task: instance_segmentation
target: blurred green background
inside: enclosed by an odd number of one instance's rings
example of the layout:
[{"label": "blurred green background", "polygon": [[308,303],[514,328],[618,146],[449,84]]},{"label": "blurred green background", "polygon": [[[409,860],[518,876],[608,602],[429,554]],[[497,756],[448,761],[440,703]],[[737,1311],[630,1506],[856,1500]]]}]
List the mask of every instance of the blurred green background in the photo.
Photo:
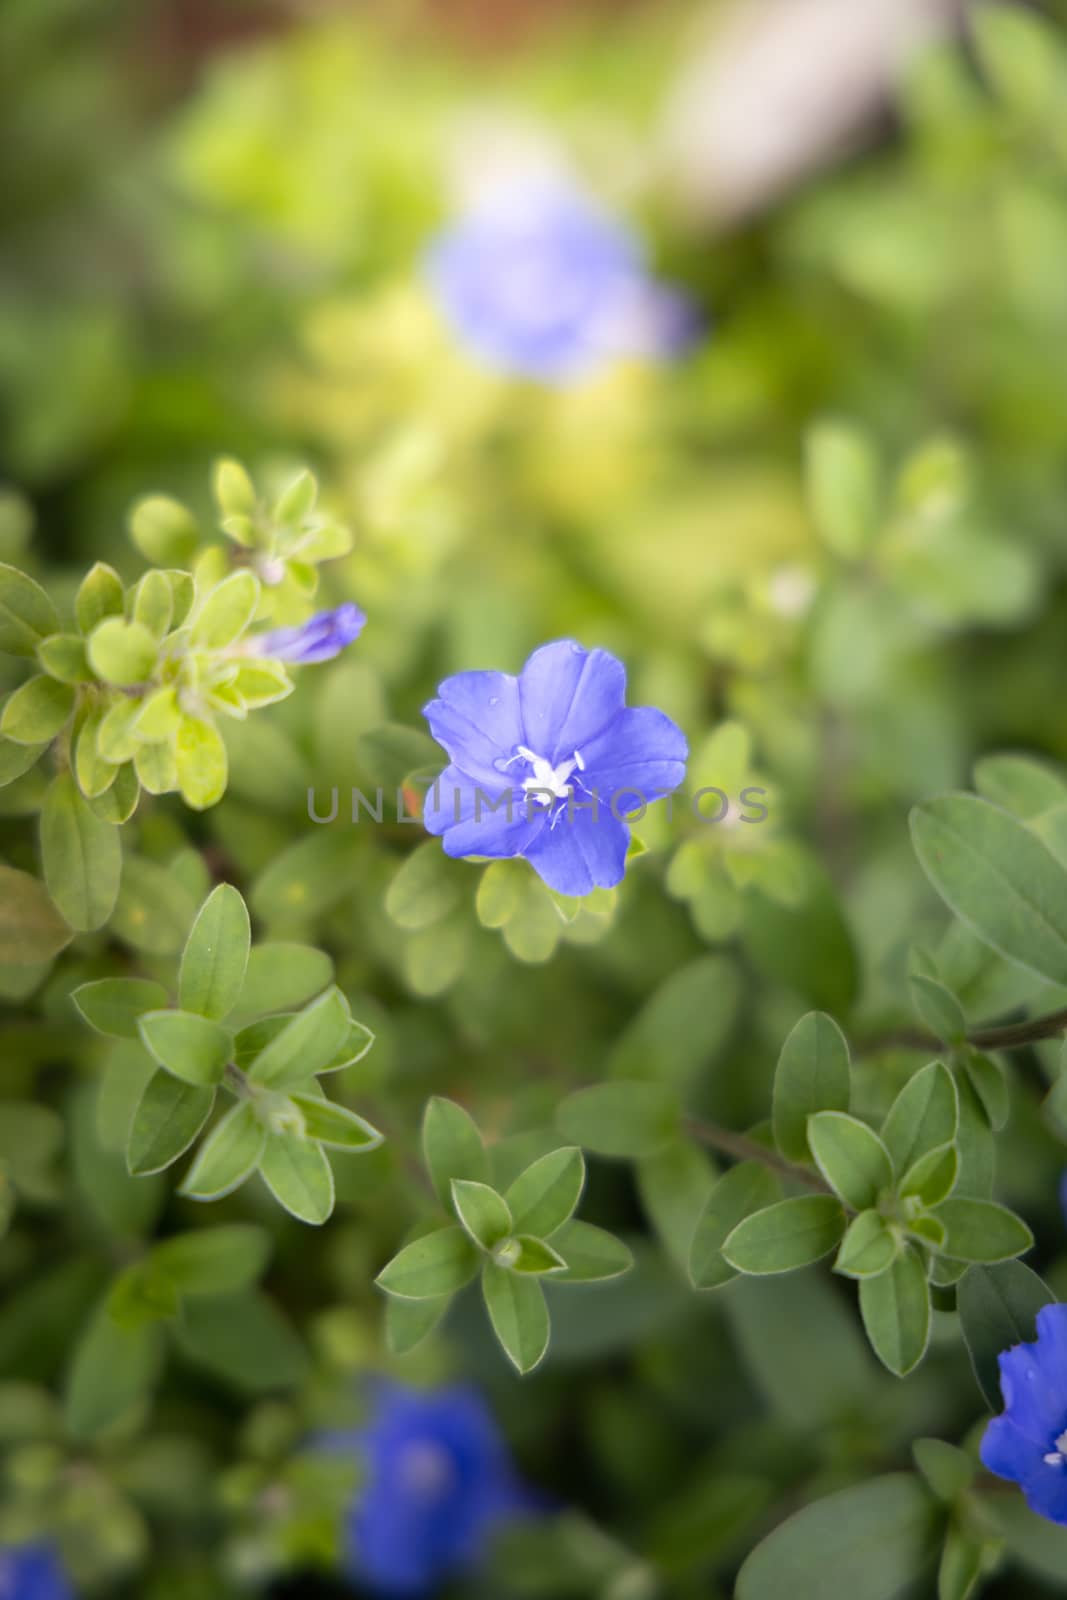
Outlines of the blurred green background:
[{"label": "blurred green background", "polygon": [[[559,1095],[639,1053],[709,1115],[740,1129],[764,1118],[781,1037],[812,1006],[837,1015],[859,1054],[865,1110],[883,1109],[915,1060],[877,1041],[907,1021],[907,947],[927,943],[976,1020],[1065,999],[953,933],[909,852],[906,811],[917,798],[967,783],[975,759],[1006,747],[1067,759],[1060,681],[1067,610],[1067,142],[1064,13],[1049,5],[1038,43],[977,38],[950,6],[902,65],[876,71],[846,130],[795,124],[805,168],[745,190],[745,147],[769,112],[757,51],[734,49],[732,7],[612,3],[268,4],[245,0],[6,0],[0,20],[0,177],[6,224],[0,279],[0,553],[67,594],[94,558],[137,575],[124,518],[134,496],[159,489],[207,510],[210,461],[234,453],[270,480],[308,461],[357,542],[324,578],[328,603],[355,598],[371,618],[359,645],[231,738],[231,790],[219,808],[194,817],[171,798],[139,809],[126,851],[167,873],[128,884],[112,927],[78,941],[51,969],[0,968],[0,1092],[56,1111],[56,1141],[23,1177],[6,1149],[19,1205],[0,1250],[0,1429],[6,1446],[0,1530],[57,1537],[84,1593],[180,1600],[247,1592],[330,1594],[337,1507],[298,1454],[308,1431],[348,1414],[357,1379],[387,1369],[410,1381],[474,1374],[487,1390],[527,1476],[572,1510],[568,1523],[455,1591],[473,1595],[727,1596],[740,1560],[788,1510],[850,1482],[907,1465],[917,1434],[960,1440],[984,1413],[950,1312],[939,1313],[931,1357],[901,1384],[866,1349],[848,1286],[820,1271],[697,1297],[686,1284],[676,1226],[622,1164],[594,1164],[587,1213],[629,1237],[639,1270],[614,1286],[556,1302],[549,1361],[520,1384],[465,1306],[414,1356],[386,1356],[373,1277],[416,1210],[405,1165],[428,1094],[453,1094],[503,1143],[549,1125]],[[392,1142],[341,1176],[339,1213],[314,1236],[244,1190],[218,1212],[269,1223],[278,1239],[267,1287],[284,1329],[261,1363],[176,1355],[154,1400],[98,1441],[67,1437],[59,1399],[71,1351],[108,1275],[149,1236],[206,1221],[161,1180],[131,1180],[101,1138],[100,1096],[122,1105],[129,1079],[71,1012],[69,989],[108,970],[149,970],[174,951],[211,876],[235,878],[267,935],[323,944],[379,1041],[351,1092],[384,1103]],[[753,834],[656,821],[616,903],[560,926],[481,927],[473,905],[478,869],[453,863],[451,905],[431,927],[398,925],[385,894],[419,833],[309,825],[306,789],[397,781],[380,728],[410,723],[445,673],[486,665],[514,672],[537,643],[567,634],[626,659],[633,703],[662,705],[689,733],[692,783],[766,784],[772,820]],[[440,317],[419,270],[422,251],[452,208],[455,176],[529,129],[564,149],[586,183],[643,232],[658,271],[693,295],[708,323],[698,347],[675,366],[618,365],[579,387],[552,389],[482,370]],[[998,1193],[1033,1222],[1045,1276],[1067,1290],[1067,1230],[1057,1198],[1065,1135],[1038,1110],[1053,1051],[1028,1057],[999,1146]],[[826,416],[862,427],[884,468],[879,527],[861,549],[824,537],[805,479],[805,439]],[[1003,1597],[1063,1592],[1067,1539],[1023,1516],[1006,1510],[1007,1564],[984,1592]],[[849,48],[812,54],[787,5],[775,25],[829,104],[855,80]],[[33,784],[0,790],[4,859],[33,866]],[[727,73],[742,109],[707,131],[691,121],[702,71]]]}]

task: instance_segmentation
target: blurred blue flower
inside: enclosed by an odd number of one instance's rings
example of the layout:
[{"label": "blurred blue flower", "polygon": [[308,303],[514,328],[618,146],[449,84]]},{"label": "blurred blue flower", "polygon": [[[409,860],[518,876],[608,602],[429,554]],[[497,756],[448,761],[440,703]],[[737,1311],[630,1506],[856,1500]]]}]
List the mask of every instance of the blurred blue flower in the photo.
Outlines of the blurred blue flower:
[{"label": "blurred blue flower", "polygon": [[487,1552],[492,1535],[503,1523],[538,1509],[538,1499],[522,1485],[492,1413],[478,1392],[462,1386],[427,1393],[383,1384],[370,1425],[348,1436],[332,1436],[331,1445],[351,1447],[360,1452],[366,1475],[346,1527],[346,1568],[350,1577],[373,1594],[408,1597],[431,1595],[445,1580],[477,1565]]},{"label": "blurred blue flower", "polygon": [[638,241],[622,224],[599,209],[579,191],[558,183],[517,185],[503,198],[499,193],[469,210],[439,236],[427,256],[428,277],[445,315],[472,350],[497,368],[549,382],[566,383],[579,380],[617,357],[663,358],[678,354],[691,343],[699,324],[692,302],[680,292],[656,283],[648,273]]},{"label": "blurred blue flower", "polygon": [[334,658],[358,637],[366,623],[366,616],[356,604],[348,602],[332,610],[320,612],[301,625],[280,628],[252,637],[249,641],[250,651],[289,664],[315,664]]},{"label": "blurred blue flower", "polygon": [[446,679],[424,711],[434,738],[445,748],[452,762],[427,796],[423,820],[428,832],[441,837],[448,856],[525,857],[550,888],[572,897],[617,884],[623,877],[631,832],[625,819],[682,783],[688,751],[684,734],[668,716],[657,709],[625,707],[626,675],[622,663],[603,649],[586,650],[573,641],[561,639],[533,652],[518,677],[491,671],[469,671]]},{"label": "blurred blue flower", "polygon": [[74,1600],[73,1593],[56,1558],[46,1546],[26,1546],[0,1551],[0,1600]]},{"label": "blurred blue flower", "polygon": [[999,1355],[1001,1389],[1006,1410],[987,1425],[980,1452],[983,1464],[994,1474],[1019,1484],[1030,1509],[1051,1521],[1067,1525],[1067,1304],[1054,1304],[1045,1306],[1037,1315],[1037,1341],[1013,1346]]}]

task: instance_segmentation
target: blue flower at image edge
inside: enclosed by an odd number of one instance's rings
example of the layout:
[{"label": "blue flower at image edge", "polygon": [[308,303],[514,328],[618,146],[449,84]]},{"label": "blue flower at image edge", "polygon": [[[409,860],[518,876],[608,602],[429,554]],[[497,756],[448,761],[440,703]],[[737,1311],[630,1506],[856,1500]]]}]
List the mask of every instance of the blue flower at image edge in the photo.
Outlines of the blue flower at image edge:
[{"label": "blue flower at image edge", "polygon": [[980,1450],[982,1463],[994,1474],[1019,1484],[1030,1509],[1053,1522],[1067,1525],[1067,1304],[1053,1304],[1044,1307],[1037,1315],[1037,1341],[1012,1347],[999,1355],[1001,1389],[1005,1410],[988,1425]]},{"label": "blue flower at image edge", "polygon": [[336,608],[318,613],[303,624],[275,629],[255,636],[249,641],[249,652],[289,664],[317,664],[334,658],[358,637],[366,623],[366,616],[354,602],[348,602]]},{"label": "blue flower at image edge", "polygon": [[55,1556],[46,1546],[27,1545],[0,1551],[0,1600],[74,1600],[74,1595]]},{"label": "blue flower at image edge", "polygon": [[550,888],[571,897],[618,884],[624,874],[631,830],[624,819],[682,784],[688,751],[685,735],[665,713],[649,707],[625,707],[626,675],[622,663],[603,649],[586,650],[571,640],[545,644],[531,655],[518,677],[494,671],[470,671],[447,678],[424,711],[435,740],[447,751],[451,762],[427,796],[422,821],[450,856],[525,857]]},{"label": "blue flower at image edge", "polygon": [[486,1555],[491,1537],[504,1523],[539,1509],[539,1501],[519,1481],[505,1442],[486,1403],[475,1390],[458,1386],[427,1393],[384,1384],[378,1391],[374,1415],[368,1427],[346,1436],[331,1436],[330,1446],[356,1449],[366,1475],[347,1522],[345,1566],[349,1577],[373,1593],[391,1597],[419,1597],[432,1594],[447,1579],[472,1568]]},{"label": "blue flower at image edge", "polygon": [[689,297],[650,278],[636,237],[578,191],[560,186],[533,187],[473,208],[439,236],[426,257],[429,281],[443,312],[469,348],[496,368],[548,382],[569,383],[587,376],[619,356],[664,359],[682,353],[693,341],[699,321]]}]

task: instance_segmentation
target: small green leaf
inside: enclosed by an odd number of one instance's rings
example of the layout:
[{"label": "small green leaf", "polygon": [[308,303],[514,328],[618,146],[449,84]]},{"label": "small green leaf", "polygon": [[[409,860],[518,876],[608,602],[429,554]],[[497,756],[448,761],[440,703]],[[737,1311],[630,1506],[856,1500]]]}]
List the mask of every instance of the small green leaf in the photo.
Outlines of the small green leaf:
[{"label": "small green leaf", "polygon": [[476,1274],[480,1258],[478,1251],[461,1227],[451,1225],[420,1237],[402,1248],[378,1275],[376,1283],[389,1294],[412,1300],[432,1299],[451,1294],[465,1286]]},{"label": "small green leaf", "polygon": [[810,1148],[820,1171],[842,1201],[854,1210],[862,1211],[877,1204],[883,1193],[892,1187],[893,1170],[888,1151],[878,1136],[863,1121],[838,1111],[823,1111],[809,1118],[807,1131]]},{"label": "small green leaf", "polygon": [[943,1202],[934,1214],[946,1228],[945,1254],[956,1260],[988,1264],[1006,1261],[1028,1251],[1033,1245],[1033,1235],[1024,1221],[1007,1208],[990,1201],[955,1196]]},{"label": "small green leaf", "polygon": [[259,603],[260,589],[259,581],[253,572],[246,568],[229,575],[207,595],[192,624],[190,642],[194,649],[221,650],[232,644],[245,632],[255,615]]},{"label": "small green leaf", "polygon": [[196,913],[197,900],[164,866],[134,855],[125,862],[121,890],[112,925],[113,931],[136,949],[155,955],[173,955],[181,949]]},{"label": "small green leaf", "polygon": [[690,1138],[681,1137],[636,1162],[635,1174],[641,1207],[668,1256],[683,1275],[688,1275],[694,1233],[717,1174],[707,1152]]},{"label": "small green leaf", "polygon": [[133,687],[150,681],[156,669],[159,655],[159,642],[142,623],[125,621],[119,617],[108,617],[97,625],[88,638],[88,658],[93,669],[104,682],[120,687]]},{"label": "small green leaf", "polygon": [[318,490],[314,475],[308,469],[302,469],[290,482],[277,499],[273,513],[276,520],[284,524],[301,522],[308,516],[315,506]]},{"label": "small green leaf", "polygon": [[80,633],[84,636],[90,635],[102,621],[113,617],[124,618],[124,588],[119,575],[107,563],[97,562],[86,575],[78,590],[75,601],[75,619]]},{"label": "small green leaf", "polygon": [[42,640],[37,650],[37,657],[45,672],[50,676],[66,684],[74,685],[90,680],[92,676],[84,641],[79,635],[59,633]]},{"label": "small green leaf", "polygon": [[250,710],[272,704],[288,697],[293,691],[293,682],[283,663],[264,659],[240,663],[231,687],[245,707]]},{"label": "small green leaf", "polygon": [[807,490],[816,527],[827,547],[845,560],[856,560],[869,549],[880,529],[882,492],[880,460],[873,443],[864,431],[847,421],[827,420],[809,428],[806,444]]},{"label": "small green leaf", "polygon": [[145,626],[157,640],[162,640],[170,628],[173,610],[173,592],[171,584],[164,571],[152,570],[145,574],[137,585],[134,593],[132,611],[133,619]]},{"label": "small green leaf", "polygon": [[865,1210],[852,1220],[846,1232],[834,1263],[834,1269],[841,1274],[859,1279],[876,1276],[888,1269],[897,1255],[898,1243],[884,1218],[875,1210]]},{"label": "small green leaf", "polygon": [[198,1087],[180,1080],[167,1071],[159,1070],[149,1079],[134,1113],[129,1130],[126,1155],[128,1171],[135,1177],[162,1171],[186,1151],[204,1127],[214,1105],[215,1091],[213,1087]]},{"label": "small green leaf", "polygon": [[32,966],[49,961],[71,941],[72,930],[62,918],[41,884],[30,874],[0,864],[0,962],[17,967]]},{"label": "small green leaf", "polygon": [[422,1146],[426,1167],[441,1205],[451,1209],[451,1180],[458,1178],[484,1183],[490,1180],[489,1163],[479,1130],[471,1117],[461,1106],[446,1098],[435,1096],[427,1102],[422,1125]]},{"label": "small green leaf", "polygon": [[939,1205],[952,1193],[959,1176],[959,1154],[955,1145],[948,1145],[926,1152],[903,1177],[899,1186],[901,1196],[914,1196],[921,1200],[924,1206],[931,1207]]},{"label": "small green leaf", "polygon": [[550,1333],[548,1311],[540,1284],[535,1277],[523,1277],[486,1261],[482,1276],[483,1295],[493,1329],[505,1353],[520,1374],[525,1375],[537,1367],[547,1351]]},{"label": "small green leaf", "polygon": [[383,1135],[367,1121],[352,1110],[328,1100],[311,1095],[294,1092],[289,1096],[302,1114],[306,1136],[337,1150],[365,1152],[375,1149],[383,1142]]},{"label": "small green leaf", "polygon": [[325,1153],[318,1144],[290,1132],[269,1132],[259,1162],[260,1174],[281,1206],[297,1219],[313,1225],[320,1225],[330,1217],[334,1205],[334,1183],[332,1170]]},{"label": "small green leaf", "polygon": [[112,783],[104,792],[89,799],[90,808],[99,819],[117,827],[129,820],[135,812],[140,796],[140,785],[132,763],[125,763],[117,769]]},{"label": "small green leaf", "polygon": [[638,1158],[652,1153],[678,1134],[681,1123],[681,1107],[676,1091],[657,1082],[620,1079],[591,1086],[569,1095],[558,1108],[557,1123],[564,1136],[594,1153],[609,1157]]},{"label": "small green leaf", "polygon": [[238,1005],[240,1014],[261,1016],[270,1012],[293,1011],[303,1006],[330,984],[333,976],[333,963],[326,953],[311,946],[278,941],[254,946],[249,954],[245,979]]},{"label": "small green leaf", "polygon": [[922,804],[911,813],[912,840],[922,868],[943,900],[978,937],[1003,956],[1058,984],[1067,983],[1067,871],[1021,821],[984,800],[965,794],[950,794]]},{"label": "small green leaf", "polygon": [[205,1201],[219,1199],[236,1189],[257,1167],[266,1142],[267,1129],[259,1119],[251,1102],[241,1101],[230,1109],[213,1130],[202,1146],[181,1188],[181,1193],[193,1199]]},{"label": "small green leaf", "polygon": [[110,917],[118,897],[122,868],[122,852],[117,828],[97,817],[77,788],[70,771],[58,774],[47,792],[41,814],[41,850],[45,881],[54,901],[69,924],[79,931],[91,931],[103,925]]},{"label": "small green leaf", "polygon": [[994,1132],[1002,1131],[1009,1119],[1011,1108],[1010,1082],[1007,1074],[997,1062],[974,1050],[967,1050],[963,1057],[964,1070],[988,1118],[990,1125]]},{"label": "small green leaf", "polygon": [[176,780],[184,801],[194,810],[203,810],[215,805],[225,792],[228,775],[228,761],[226,747],[215,725],[204,718],[186,714],[180,721],[174,744],[174,759]]},{"label": "small green leaf", "polygon": [[746,1161],[733,1167],[714,1183],[703,1212],[697,1222],[690,1252],[690,1278],[696,1289],[716,1289],[737,1276],[736,1269],[723,1259],[722,1246],[735,1228],[746,1218],[771,1206],[781,1198],[781,1185],[773,1173],[759,1161]]},{"label": "small green leaf", "polygon": [[535,1161],[518,1176],[506,1191],[505,1198],[513,1220],[514,1232],[531,1234],[540,1239],[548,1239],[571,1218],[580,1198],[585,1178],[585,1165],[581,1150],[573,1146],[552,1151]]},{"label": "small green leaf", "polygon": [[134,543],[147,560],[159,566],[184,568],[192,559],[200,539],[199,528],[191,512],[177,500],[160,494],[141,498],[132,508],[129,517],[129,530]]},{"label": "small green leaf", "polygon": [[629,1271],[633,1265],[633,1256],[628,1246],[610,1232],[581,1220],[572,1220],[553,1236],[552,1249],[566,1262],[566,1271],[557,1275],[554,1281],[576,1283],[598,1282],[618,1277]]},{"label": "small green leaf", "polygon": [[220,511],[226,515],[249,515],[257,509],[257,498],[253,484],[245,468],[236,459],[223,457],[216,461],[213,472],[213,493]]},{"label": "small green leaf", "polygon": [[909,1247],[899,1254],[888,1270],[877,1276],[861,1279],[859,1289],[861,1316],[872,1347],[883,1364],[897,1376],[903,1377],[920,1362],[925,1353],[929,1339],[931,1314],[929,1290],[923,1264],[915,1250]]},{"label": "small green leaf", "polygon": [[8,786],[33,768],[47,747],[47,742],[25,746],[0,739],[0,788]]},{"label": "small green leaf", "polygon": [[245,981],[251,938],[248,912],[242,897],[232,885],[224,883],[217,886],[201,907],[184,949],[179,976],[179,1001],[183,1009],[220,1021],[236,1006]]},{"label": "small green leaf", "polygon": [[74,748],[74,771],[79,790],[89,800],[97,799],[107,792],[118,777],[118,767],[100,756],[98,746],[99,729],[103,718],[103,709],[97,705],[85,715],[77,731]]},{"label": "small green leaf", "polygon": [[977,1470],[975,1460],[963,1450],[937,1438],[921,1438],[914,1442],[912,1449],[916,1464],[934,1493],[946,1504],[953,1504],[973,1481]]},{"label": "small green leaf", "polygon": [[531,1235],[519,1234],[501,1242],[493,1253],[495,1263],[510,1271],[533,1276],[545,1276],[567,1272],[567,1263],[552,1246]]},{"label": "small green leaf", "polygon": [[135,1328],[122,1328],[112,1319],[106,1304],[101,1306],[78,1342],[67,1383],[65,1408],[67,1428],[76,1439],[90,1438],[117,1421],[150,1393],[159,1373],[162,1357],[161,1333],[157,1325],[148,1323]]},{"label": "small green leaf", "polygon": [[951,1074],[943,1063],[936,1061],[925,1066],[906,1083],[897,1096],[882,1128],[882,1138],[898,1175],[909,1172],[921,1156],[954,1141],[959,1126],[959,1105],[956,1087]]},{"label": "small green leaf", "polygon": [[142,702],[138,698],[124,696],[107,710],[100,723],[97,735],[98,752],[103,759],[116,763],[132,759],[138,748],[138,739],[134,730],[134,725],[140,714]]},{"label": "small green leaf", "polygon": [[149,743],[171,740],[177,732],[182,716],[177,688],[172,684],[149,693],[142,703],[133,728],[134,737]]},{"label": "small green leaf", "polygon": [[306,1381],[310,1365],[306,1351],[292,1326],[272,1300],[260,1292],[246,1290],[236,1294],[189,1297],[173,1332],[184,1355],[240,1390],[252,1394],[285,1391],[291,1394]]},{"label": "small green leaf", "polygon": [[136,774],[140,784],[149,794],[158,795],[174,792],[178,787],[177,763],[174,750],[170,744],[160,742],[152,744],[141,743],[137,745],[133,757]]},{"label": "small green leaf", "polygon": [[914,1005],[919,1017],[934,1033],[938,1038],[950,1044],[956,1044],[964,1039],[967,1029],[966,1019],[958,1001],[949,989],[935,978],[921,973],[913,973],[909,979]]},{"label": "small green leaf", "polygon": [[845,1217],[839,1201],[832,1196],[812,1195],[783,1200],[746,1218],[731,1231],[722,1248],[723,1258],[740,1272],[750,1275],[763,1275],[791,1271],[822,1258],[838,1244],[845,1230]]},{"label": "small green leaf", "polygon": [[232,1294],[248,1288],[260,1278],[271,1255],[273,1241],[267,1229],[252,1224],[237,1223],[208,1228],[172,1237],[155,1246],[150,1254],[153,1265],[167,1277],[181,1295],[209,1295]]},{"label": "small green leaf", "polygon": [[162,985],[149,980],[130,978],[106,978],[82,984],[72,992],[71,998],[85,1020],[100,1033],[119,1038],[138,1038],[138,1020],[146,1012],[165,1008],[168,997]]},{"label": "small green leaf", "polygon": [[850,1103],[851,1077],[848,1045],[834,1020],[822,1012],[810,1012],[799,1020],[784,1043],[776,1069],[773,1093],[773,1123],[775,1140],[782,1154],[792,1161],[810,1160],[808,1140],[808,1119],[815,1113],[825,1111],[847,1111]]},{"label": "small green leaf", "polygon": [[141,1015],[138,1026],[142,1040],[160,1065],[184,1082],[197,1086],[213,1086],[219,1083],[233,1052],[233,1036],[216,1023],[193,1013],[177,1010],[158,1010]]},{"label": "small green leaf", "polygon": [[22,656],[32,657],[40,640],[58,630],[59,620],[51,600],[36,582],[14,567],[0,562],[0,652]]},{"label": "small green leaf", "polygon": [[453,1208],[462,1226],[474,1242],[483,1249],[489,1250],[512,1232],[513,1228],[511,1213],[505,1199],[487,1184],[464,1179],[453,1179],[451,1183],[451,1196]]},{"label": "small green leaf", "polygon": [[1042,1307],[1054,1302],[1055,1297],[1039,1276],[1021,1262],[1013,1260],[994,1266],[971,1266],[959,1285],[957,1299],[961,1328],[978,1384],[991,1410],[998,1412],[1002,1405],[998,1355],[1015,1344],[1034,1341],[1036,1335],[1036,1317]]},{"label": "small green leaf", "polygon": [[437,1299],[409,1300],[390,1295],[386,1301],[385,1318],[385,1332],[387,1348],[393,1356],[405,1355],[417,1347],[438,1325],[450,1306],[452,1299],[451,1295],[443,1295]]},{"label": "small green leaf", "polygon": [[76,694],[74,686],[46,675],[37,675],[21,685],[6,701],[0,721],[0,734],[18,744],[31,745],[46,743],[53,739],[65,725],[74,709]]},{"label": "small green leaf", "polygon": [[385,895],[385,911],[398,926],[413,932],[431,926],[446,917],[460,900],[463,879],[454,862],[444,855],[437,840],[431,839],[420,845],[407,857],[394,876]]},{"label": "small green leaf", "polygon": [[938,1600],[968,1600],[986,1567],[986,1544],[957,1524],[950,1524],[946,1532],[938,1574]]},{"label": "small green leaf", "polygon": [[339,989],[333,986],[287,1023],[253,1061],[248,1070],[251,1079],[262,1086],[281,1089],[306,1081],[324,1068],[343,1046],[349,1034],[351,1021],[347,1001]]},{"label": "small green leaf", "polygon": [[1024,821],[1031,821],[1067,802],[1067,786],[1052,769],[1028,757],[1007,753],[984,757],[977,762],[974,769],[974,784],[983,798],[1013,813]]}]

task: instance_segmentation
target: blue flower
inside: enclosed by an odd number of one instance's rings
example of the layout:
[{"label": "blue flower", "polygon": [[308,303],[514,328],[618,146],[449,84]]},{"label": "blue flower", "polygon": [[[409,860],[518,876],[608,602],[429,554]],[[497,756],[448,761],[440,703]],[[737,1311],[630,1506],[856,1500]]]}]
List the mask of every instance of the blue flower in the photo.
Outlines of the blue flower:
[{"label": "blue flower", "polygon": [[988,1425],[980,1450],[982,1462],[994,1474],[1018,1483],[1031,1510],[1050,1520],[1067,1526],[1067,1304],[1054,1304],[1045,1306],[1037,1315],[1037,1342],[1016,1345],[999,1355],[1001,1389],[1006,1410]]},{"label": "blue flower", "polygon": [[366,616],[356,604],[348,602],[332,610],[320,612],[301,625],[276,629],[251,638],[249,644],[251,652],[290,664],[315,664],[334,658],[358,637],[366,623]]},{"label": "blue flower", "polygon": [[681,293],[658,284],[649,276],[635,236],[578,192],[558,183],[526,185],[504,200],[498,195],[472,209],[438,237],[427,257],[428,276],[444,313],[470,348],[496,368],[549,382],[566,383],[581,379],[616,357],[669,357],[690,344],[699,323],[692,303]]},{"label": "blue flower", "polygon": [[493,1533],[505,1522],[538,1509],[537,1499],[519,1480],[505,1442],[486,1403],[475,1390],[459,1386],[428,1393],[383,1384],[370,1425],[345,1439],[334,1436],[330,1443],[354,1447],[361,1455],[365,1476],[346,1527],[346,1568],[350,1577],[375,1595],[403,1597],[429,1595],[448,1578],[476,1566],[486,1553]]},{"label": "blue flower", "polygon": [[0,1600],[74,1600],[74,1595],[56,1558],[47,1547],[26,1545],[17,1548],[0,1551]]},{"label": "blue flower", "polygon": [[603,649],[589,650],[565,639],[536,649],[517,678],[498,671],[469,671],[446,679],[424,711],[434,738],[445,748],[452,762],[427,796],[423,825],[442,840],[448,856],[525,857],[550,888],[572,897],[617,884],[623,877],[631,830],[624,819],[682,784],[688,750],[683,732],[661,710],[625,707],[626,677],[622,663]]}]

